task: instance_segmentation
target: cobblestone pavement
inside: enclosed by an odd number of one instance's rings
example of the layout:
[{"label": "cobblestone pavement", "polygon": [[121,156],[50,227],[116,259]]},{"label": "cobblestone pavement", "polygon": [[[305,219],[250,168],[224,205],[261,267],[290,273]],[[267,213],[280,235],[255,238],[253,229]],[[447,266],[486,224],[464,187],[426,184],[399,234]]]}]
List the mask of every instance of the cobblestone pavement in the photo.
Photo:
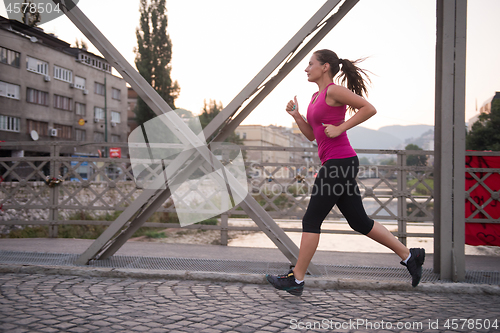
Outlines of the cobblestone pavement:
[{"label": "cobblestone pavement", "polygon": [[[474,331],[500,331],[494,327],[495,319],[500,326],[500,296],[487,295],[381,291],[323,290],[306,288],[302,297],[295,297],[266,285],[247,285],[239,283],[216,283],[204,281],[149,280],[143,279],[67,276],[53,275],[1,274],[0,279],[0,329],[4,332],[226,332],[262,332],[331,331],[354,332],[365,331],[376,332],[399,331],[403,332]],[[474,319],[465,321],[459,319]]]}]

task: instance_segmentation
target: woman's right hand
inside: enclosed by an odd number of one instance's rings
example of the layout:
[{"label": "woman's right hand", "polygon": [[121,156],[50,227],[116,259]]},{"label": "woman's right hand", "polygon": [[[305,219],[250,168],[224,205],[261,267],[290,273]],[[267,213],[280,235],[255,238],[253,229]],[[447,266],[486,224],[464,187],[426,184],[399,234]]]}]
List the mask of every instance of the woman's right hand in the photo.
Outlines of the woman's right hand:
[{"label": "woman's right hand", "polygon": [[296,96],[295,95],[294,100],[291,100],[287,103],[286,110],[291,116],[295,117],[300,116],[298,103],[297,100]]}]

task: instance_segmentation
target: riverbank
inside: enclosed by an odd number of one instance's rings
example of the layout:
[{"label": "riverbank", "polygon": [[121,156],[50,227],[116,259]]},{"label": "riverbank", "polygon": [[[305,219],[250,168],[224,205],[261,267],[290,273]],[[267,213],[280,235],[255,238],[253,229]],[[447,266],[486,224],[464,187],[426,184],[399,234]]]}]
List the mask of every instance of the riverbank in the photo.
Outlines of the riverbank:
[{"label": "riverbank", "polygon": [[[322,233],[317,251],[355,252],[366,253],[392,253],[392,251],[363,235],[355,235]],[[163,238],[149,238],[145,236],[134,238],[130,241],[208,245],[220,245],[220,230],[196,230],[179,228],[181,229],[167,229],[163,231],[167,237]],[[247,231],[228,231],[228,246],[235,247],[264,248],[277,248],[274,244],[263,232]],[[489,246],[475,246],[465,245],[465,255],[474,255],[500,256],[500,248]],[[408,237],[406,246],[424,248],[427,253],[434,253],[434,241],[432,237]],[[433,227],[431,223],[408,223],[407,229],[408,233],[433,234]],[[329,221],[323,224],[323,230],[336,230],[341,231],[350,230],[348,223],[341,221]],[[229,219],[229,226],[245,226],[256,227],[255,223],[249,219]],[[282,221],[278,220],[277,224],[283,228],[301,228],[301,221]],[[300,246],[301,232],[285,232],[298,247]],[[392,232],[397,231],[397,225],[393,222],[382,222]]]}]

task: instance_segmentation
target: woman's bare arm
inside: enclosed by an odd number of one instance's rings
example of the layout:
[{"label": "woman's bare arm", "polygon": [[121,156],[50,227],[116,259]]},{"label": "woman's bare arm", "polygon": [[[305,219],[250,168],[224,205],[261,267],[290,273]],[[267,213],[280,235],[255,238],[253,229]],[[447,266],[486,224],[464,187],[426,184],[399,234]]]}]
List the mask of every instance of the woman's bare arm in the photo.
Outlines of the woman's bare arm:
[{"label": "woman's bare arm", "polygon": [[332,106],[347,105],[351,106],[354,108],[358,109],[355,115],[343,123],[337,126],[330,124],[324,124],[325,128],[325,132],[328,137],[333,138],[358,125],[367,120],[377,113],[377,112],[374,106],[360,96],[346,88],[338,85],[330,86],[327,92],[327,103]]},{"label": "woman's bare arm", "polygon": [[311,126],[299,112],[299,109],[296,97],[295,95],[293,102],[292,100],[289,101],[287,105],[286,110],[295,120],[300,130],[308,140],[313,141],[315,140],[315,138],[313,130]]}]

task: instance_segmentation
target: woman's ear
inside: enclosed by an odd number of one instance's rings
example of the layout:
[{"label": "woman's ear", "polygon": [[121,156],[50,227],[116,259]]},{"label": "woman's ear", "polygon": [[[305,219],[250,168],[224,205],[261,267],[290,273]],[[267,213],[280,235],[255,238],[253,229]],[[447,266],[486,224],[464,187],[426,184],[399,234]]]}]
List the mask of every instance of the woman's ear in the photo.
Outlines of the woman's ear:
[{"label": "woman's ear", "polygon": [[325,73],[329,71],[330,69],[330,64],[328,63],[323,64],[324,68],[323,66],[323,72]]}]

